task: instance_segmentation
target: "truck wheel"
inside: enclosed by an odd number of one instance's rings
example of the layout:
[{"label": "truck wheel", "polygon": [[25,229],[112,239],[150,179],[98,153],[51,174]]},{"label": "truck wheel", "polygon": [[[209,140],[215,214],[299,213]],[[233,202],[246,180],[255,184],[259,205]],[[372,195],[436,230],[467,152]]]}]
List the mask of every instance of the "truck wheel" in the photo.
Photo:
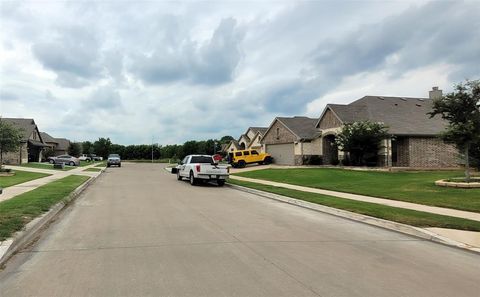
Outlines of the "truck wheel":
[{"label": "truck wheel", "polygon": [[52,159],[50,160],[49,161],[50,164],[54,164],[56,162]]},{"label": "truck wheel", "polygon": [[217,180],[217,182],[218,186],[223,187],[225,185],[225,181],[223,180]]},{"label": "truck wheel", "polygon": [[245,161],[241,160],[238,162],[238,167],[241,168],[245,168],[246,166],[246,165]]},{"label": "truck wheel", "polygon": [[69,162],[70,167],[71,166],[75,166],[75,163],[73,162]]},{"label": "truck wheel", "polygon": [[266,157],[264,160],[264,164],[266,164],[267,165],[272,163],[272,158],[270,157]]},{"label": "truck wheel", "polygon": [[181,176],[179,171],[177,171],[177,180],[181,181],[182,180],[182,176]]},{"label": "truck wheel", "polygon": [[197,180],[194,176],[193,172],[190,172],[190,178],[189,176],[190,184],[193,186],[197,184]]}]

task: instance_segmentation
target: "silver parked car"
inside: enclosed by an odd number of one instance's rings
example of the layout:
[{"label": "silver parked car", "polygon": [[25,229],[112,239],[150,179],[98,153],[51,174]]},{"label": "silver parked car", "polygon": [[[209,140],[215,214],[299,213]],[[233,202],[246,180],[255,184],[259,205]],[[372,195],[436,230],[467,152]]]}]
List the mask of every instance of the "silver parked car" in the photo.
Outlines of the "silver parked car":
[{"label": "silver parked car", "polygon": [[70,166],[79,166],[80,164],[80,159],[69,155],[61,155],[59,156],[49,158],[49,162],[52,163],[57,163],[55,164],[64,163]]},{"label": "silver parked car", "polygon": [[107,163],[107,167],[109,167],[115,165],[119,167],[121,167],[121,160],[119,155],[117,154],[111,154],[108,156]]}]

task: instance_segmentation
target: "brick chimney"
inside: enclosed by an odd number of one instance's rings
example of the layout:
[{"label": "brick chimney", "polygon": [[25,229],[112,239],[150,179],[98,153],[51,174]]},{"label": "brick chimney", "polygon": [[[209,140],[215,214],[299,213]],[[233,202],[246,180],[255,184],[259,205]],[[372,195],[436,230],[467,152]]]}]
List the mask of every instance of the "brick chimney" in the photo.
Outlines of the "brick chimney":
[{"label": "brick chimney", "polygon": [[432,87],[432,89],[433,90],[429,91],[429,98],[432,99],[437,99],[441,98],[443,94],[442,95],[442,90],[438,90],[440,89],[437,87]]}]

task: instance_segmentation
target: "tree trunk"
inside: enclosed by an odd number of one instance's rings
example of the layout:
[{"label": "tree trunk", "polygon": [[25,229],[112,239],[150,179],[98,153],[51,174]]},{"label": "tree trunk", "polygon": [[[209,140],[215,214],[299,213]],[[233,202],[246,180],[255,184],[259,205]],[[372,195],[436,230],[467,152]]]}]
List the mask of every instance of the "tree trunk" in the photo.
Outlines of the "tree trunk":
[{"label": "tree trunk", "polygon": [[469,142],[466,146],[465,151],[465,156],[466,160],[465,167],[465,174],[466,182],[470,182],[470,168],[469,155],[469,151],[470,145]]}]

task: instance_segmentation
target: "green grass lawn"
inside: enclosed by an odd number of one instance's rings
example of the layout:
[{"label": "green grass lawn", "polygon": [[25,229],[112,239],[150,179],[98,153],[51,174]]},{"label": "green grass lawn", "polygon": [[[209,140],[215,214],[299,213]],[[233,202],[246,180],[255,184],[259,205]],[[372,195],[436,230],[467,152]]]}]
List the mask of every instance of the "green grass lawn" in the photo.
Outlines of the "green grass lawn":
[{"label": "green grass lawn", "polygon": [[17,196],[6,201],[0,202],[0,241],[10,237],[16,232],[23,229],[25,225],[36,217],[49,210],[54,205],[66,197],[75,189],[89,179],[85,176],[71,175],[47,184],[36,189]]},{"label": "green grass lawn", "polygon": [[80,167],[88,166],[91,165],[96,164],[100,164],[104,162],[107,162],[105,161],[80,161]]},{"label": "green grass lawn", "polygon": [[56,170],[61,170],[66,171],[71,170],[75,168],[75,166],[69,166],[67,165],[63,168],[65,169],[57,169],[53,167],[53,164],[45,163],[39,163],[33,162],[31,163],[26,163],[21,165],[22,167],[33,168],[43,169]]},{"label": "green grass lawn", "polygon": [[23,171],[15,171],[15,175],[11,176],[0,176],[0,187],[4,188],[18,184],[19,184],[32,180],[44,177],[49,176],[49,174],[31,172]]},{"label": "green grass lawn", "polygon": [[103,161],[99,162],[96,166],[95,164],[95,167],[106,167],[106,165],[107,161]]},{"label": "green grass lawn", "polygon": [[90,172],[98,172],[102,170],[103,169],[92,167],[94,168],[88,168],[83,170],[83,171]]},{"label": "green grass lawn", "polygon": [[239,185],[255,189],[277,194],[302,200],[327,206],[352,212],[392,221],[418,227],[435,227],[474,231],[480,231],[480,222],[471,220],[411,210],[364,202],[313,193],[299,191],[283,188],[241,181],[230,179],[228,183]]},{"label": "green grass lawn", "polygon": [[440,187],[435,185],[434,181],[441,179],[462,176],[462,171],[433,171],[411,172],[386,172],[358,171],[324,168],[310,168],[308,169],[269,169],[239,173],[235,174],[240,176],[273,181],[310,187],[373,196],[422,204],[427,205],[444,207],[475,212],[480,212],[480,189],[464,189]]}]

